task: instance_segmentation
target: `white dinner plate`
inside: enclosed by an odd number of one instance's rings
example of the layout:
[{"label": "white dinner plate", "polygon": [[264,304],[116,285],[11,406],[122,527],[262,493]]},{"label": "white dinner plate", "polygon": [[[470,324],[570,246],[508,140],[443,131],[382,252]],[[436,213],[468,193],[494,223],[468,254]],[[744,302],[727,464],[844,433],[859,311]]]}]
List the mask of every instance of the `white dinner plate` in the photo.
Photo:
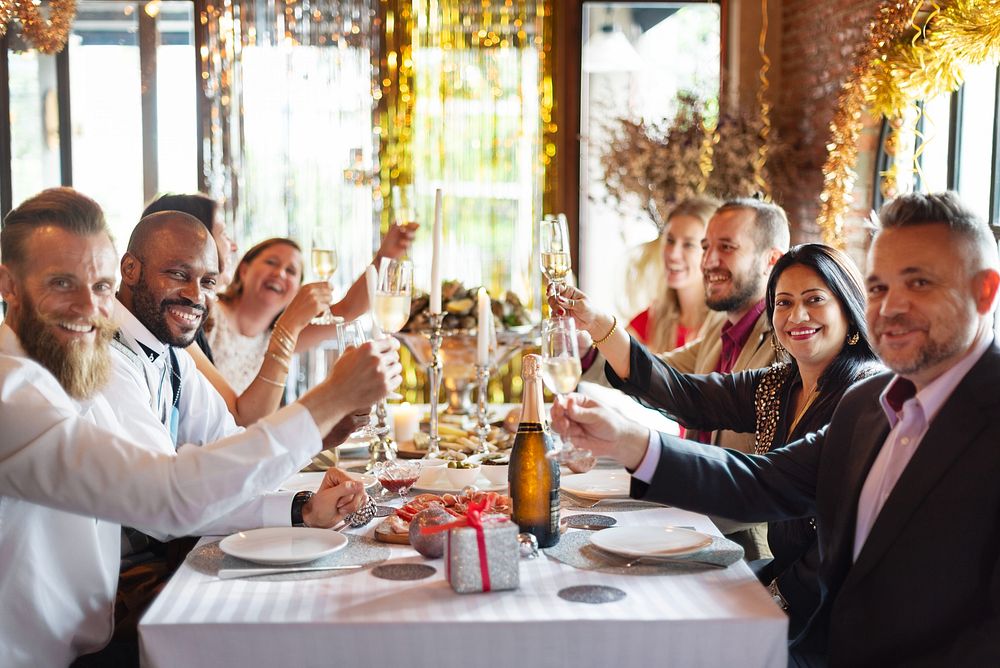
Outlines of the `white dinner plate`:
[{"label": "white dinner plate", "polygon": [[[439,494],[448,493],[460,493],[463,488],[456,487],[448,481],[446,473],[442,471],[439,478],[428,485],[414,486],[413,489],[425,492],[430,492]],[[472,484],[481,491],[504,491],[507,487],[507,483],[493,483],[488,480],[484,476],[480,475]]]},{"label": "white dinner plate", "polygon": [[238,532],[223,539],[219,544],[220,549],[229,555],[257,563],[281,565],[296,564],[309,562],[344,548],[348,543],[347,537],[338,532],[325,529],[301,527],[269,527]]},{"label": "white dinner plate", "polygon": [[630,475],[625,470],[593,469],[585,473],[568,475],[561,477],[561,488],[569,493],[582,498],[595,500],[617,498],[629,498]]},{"label": "white dinner plate", "polygon": [[631,557],[656,556],[675,556],[696,552],[710,545],[713,539],[710,535],[682,528],[667,526],[625,526],[606,529],[592,534],[591,541],[596,547],[621,555]]},{"label": "white dinner plate", "polygon": [[[281,484],[280,490],[292,492],[305,491],[310,491],[315,492],[319,487],[325,475],[325,472],[305,472],[295,474]],[[376,484],[378,479],[372,474],[348,472],[348,475],[353,479],[362,482],[366,489]]]},{"label": "white dinner plate", "polygon": [[342,459],[346,459],[358,457],[367,457],[368,453],[368,448],[371,441],[371,436],[351,435],[348,439],[336,447],[336,451]]}]

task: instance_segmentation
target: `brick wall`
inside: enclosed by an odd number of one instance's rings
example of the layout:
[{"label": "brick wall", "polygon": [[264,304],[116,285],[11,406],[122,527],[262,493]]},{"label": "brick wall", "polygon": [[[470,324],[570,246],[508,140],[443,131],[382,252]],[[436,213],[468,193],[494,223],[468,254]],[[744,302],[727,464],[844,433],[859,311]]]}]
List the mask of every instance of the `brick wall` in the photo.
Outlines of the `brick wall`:
[{"label": "brick wall", "polygon": [[[877,3],[870,0],[830,0],[824,4],[811,0],[781,0],[780,47],[781,87],[772,94],[774,105],[773,122],[783,138],[792,145],[793,182],[782,185],[778,198],[788,211],[793,227],[793,240],[798,242],[818,240],[819,232],[815,222],[823,181],[822,168],[827,152],[825,146],[829,138],[829,126],[836,104],[841,84],[849,73],[858,47],[863,44]],[[859,174],[854,203],[858,220],[870,209],[873,163],[878,135],[878,125],[869,120],[862,138],[857,169]]]}]

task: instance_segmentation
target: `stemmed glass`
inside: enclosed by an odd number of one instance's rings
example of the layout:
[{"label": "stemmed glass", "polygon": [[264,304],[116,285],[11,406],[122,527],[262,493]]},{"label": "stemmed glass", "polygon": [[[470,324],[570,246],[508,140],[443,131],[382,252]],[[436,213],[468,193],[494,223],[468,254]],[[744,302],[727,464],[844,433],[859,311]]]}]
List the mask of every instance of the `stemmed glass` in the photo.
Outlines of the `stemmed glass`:
[{"label": "stemmed glass", "polygon": [[[318,230],[314,238],[311,253],[311,272],[317,280],[325,281],[329,284],[335,273],[338,265],[338,257],[335,243],[333,239],[332,230]],[[327,310],[312,319],[310,324],[325,325],[335,324],[336,320],[330,312]]]},{"label": "stemmed glass", "polygon": [[415,483],[419,476],[422,464],[420,460],[398,460],[378,462],[374,469],[376,476],[383,488],[383,497],[387,497],[393,492],[397,492],[401,500],[405,501],[410,489]]},{"label": "stemmed glass", "polygon": [[[566,317],[555,317],[543,322],[541,338],[542,378],[546,387],[555,394],[563,396],[573,391],[579,383],[582,374],[577,335],[573,319]],[[565,464],[591,457],[591,451],[574,447],[568,435],[561,438],[561,445],[552,450],[547,456]]]},{"label": "stemmed glass", "polygon": [[551,284],[563,284],[571,271],[570,241],[567,222],[565,216],[561,214],[558,216],[546,215],[540,223],[540,232],[541,268]]},{"label": "stemmed glass", "polygon": [[[410,260],[394,259],[383,262],[378,278],[372,313],[375,323],[384,335],[393,334],[401,330],[409,318],[412,292],[413,266]],[[399,393],[392,393],[386,398],[401,399]]]},{"label": "stemmed glass", "polygon": [[[364,344],[368,339],[366,332],[366,328],[357,320],[347,322],[338,322],[336,329],[339,350],[342,352],[350,348],[355,348]],[[367,414],[369,418],[369,422],[356,432],[357,435],[369,438],[376,436],[375,430],[371,423],[371,408]]]},{"label": "stemmed glass", "polygon": [[413,186],[409,184],[405,185],[394,185],[392,188],[392,198],[394,222],[398,225],[404,225],[415,222],[417,217]]}]

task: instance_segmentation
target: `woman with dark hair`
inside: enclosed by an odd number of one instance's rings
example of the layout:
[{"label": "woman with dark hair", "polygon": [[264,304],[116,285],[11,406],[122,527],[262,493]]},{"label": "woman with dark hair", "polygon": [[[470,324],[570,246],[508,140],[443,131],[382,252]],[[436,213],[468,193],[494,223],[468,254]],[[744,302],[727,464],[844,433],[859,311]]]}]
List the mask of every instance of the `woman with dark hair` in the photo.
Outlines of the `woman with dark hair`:
[{"label": "woman with dark hair", "polygon": [[[865,294],[861,277],[851,260],[842,252],[820,244],[803,244],[788,251],[775,265],[767,283],[766,308],[773,327],[774,343],[780,360],[771,367],[728,374],[687,375],[673,370],[632,338],[628,355],[609,355],[606,372],[612,385],[664,412],[689,428],[703,430],[725,429],[755,434],[755,453],[764,453],[826,426],[845,391],[856,382],[882,369],[870,344],[865,323]],[[768,523],[768,543],[775,558],[759,568],[758,575],[789,615],[789,637],[797,636],[819,603],[817,570],[819,557],[813,520],[805,519]],[[558,297],[550,296],[550,306],[570,311],[587,307],[578,297],[572,308]]]}]

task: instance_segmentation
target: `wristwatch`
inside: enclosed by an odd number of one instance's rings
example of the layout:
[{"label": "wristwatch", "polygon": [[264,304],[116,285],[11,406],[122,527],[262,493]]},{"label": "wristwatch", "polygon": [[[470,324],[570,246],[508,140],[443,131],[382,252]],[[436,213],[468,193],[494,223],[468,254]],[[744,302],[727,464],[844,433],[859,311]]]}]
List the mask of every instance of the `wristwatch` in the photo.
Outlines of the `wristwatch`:
[{"label": "wristwatch", "polygon": [[300,491],[294,495],[291,505],[291,526],[304,526],[305,524],[303,520],[302,513],[304,506],[315,494],[310,491]]}]

